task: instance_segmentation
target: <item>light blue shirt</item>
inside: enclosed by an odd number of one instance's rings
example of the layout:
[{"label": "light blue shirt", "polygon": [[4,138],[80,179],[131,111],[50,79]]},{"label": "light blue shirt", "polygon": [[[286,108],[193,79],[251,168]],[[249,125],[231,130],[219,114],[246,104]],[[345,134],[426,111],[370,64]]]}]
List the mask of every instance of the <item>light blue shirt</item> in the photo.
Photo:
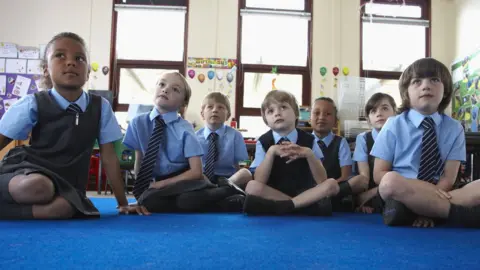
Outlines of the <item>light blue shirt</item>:
[{"label": "light blue shirt", "polygon": [[[38,109],[36,99],[32,93],[23,97],[10,107],[8,111],[5,113],[0,121],[0,133],[9,138],[16,140],[26,140],[29,134],[38,122]],[[123,136],[119,125],[111,107],[108,101],[102,97],[100,127],[100,132],[98,139],[100,144],[104,144],[119,140]],[[70,103],[70,102],[60,95],[55,89],[50,89],[49,93],[62,109],[66,110]],[[81,96],[74,103],[78,105],[83,111],[85,111],[89,102],[89,95],[84,91]]]},{"label": "light blue shirt", "polygon": [[[425,116],[412,109],[394,117],[390,117],[382,128],[375,141],[371,154],[377,158],[390,162],[392,165],[392,171],[395,171],[407,178],[417,179],[420,162],[423,131],[421,124]],[[459,122],[444,114],[436,113],[430,116],[434,120],[438,145],[443,166],[447,160],[451,160],[466,161],[466,153],[465,136],[463,128]],[[438,181],[439,175],[434,178]],[[438,173],[443,173],[441,168]]]},{"label": "light blue shirt", "polygon": [[[265,158],[265,152],[260,141],[257,141],[256,144],[255,157],[253,161],[250,166],[250,170],[255,170]],[[314,142],[313,145],[312,150],[316,158],[323,160],[324,156],[317,143]],[[289,133],[286,137],[291,142],[296,143],[298,138],[298,132],[295,128],[293,131]],[[284,137],[281,136],[276,132],[272,130],[274,140],[275,144],[277,144],[279,140]]]},{"label": "light blue shirt", "polygon": [[[353,165],[352,164],[352,156],[349,145],[345,138],[342,138],[340,143],[338,156],[339,162],[340,167],[349,166]],[[327,136],[322,139],[318,137],[317,136],[313,131],[312,134],[315,138],[315,142],[317,142],[321,139],[325,144],[327,148],[333,140],[335,136],[334,132],[330,132]]]},{"label": "light blue shirt", "polygon": [[[357,134],[355,148],[353,156],[353,160],[357,162],[368,162],[369,152],[368,154],[368,149],[365,136],[366,136],[367,132],[364,132],[358,135]],[[374,127],[371,132],[373,140],[375,141],[379,133]]]},{"label": "light blue shirt", "polygon": [[[153,177],[165,176],[178,171],[183,170],[189,166],[188,158],[203,155],[203,151],[201,146],[197,139],[193,128],[191,124],[179,116],[177,112],[173,111],[161,115],[166,125],[164,132],[164,143],[160,144],[156,162],[153,172]],[[153,109],[151,112],[138,115],[132,120],[127,129],[123,142],[128,148],[140,151],[145,155],[152,132],[155,125],[154,119],[160,114],[157,109]]]},{"label": "light blue shirt", "polygon": [[[214,132],[218,135],[217,148],[218,146],[218,157],[215,165],[214,174],[218,176],[231,177],[237,170],[235,166],[240,162],[248,159],[247,149],[242,134],[238,131],[229,126],[224,125]],[[202,159],[203,166],[205,166],[205,161],[209,145],[208,137],[212,132],[208,127],[204,127],[196,132],[197,138],[203,147],[204,155]]]}]

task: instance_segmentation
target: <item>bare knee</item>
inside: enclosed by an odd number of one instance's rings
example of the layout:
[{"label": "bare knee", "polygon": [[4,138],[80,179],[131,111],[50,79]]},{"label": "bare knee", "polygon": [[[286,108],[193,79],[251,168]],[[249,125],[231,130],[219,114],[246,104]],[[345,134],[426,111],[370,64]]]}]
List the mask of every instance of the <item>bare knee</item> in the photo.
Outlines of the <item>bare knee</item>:
[{"label": "bare knee", "polygon": [[260,196],[262,193],[265,185],[255,180],[250,180],[252,181],[249,181],[245,189],[245,192],[250,195],[253,195]]},{"label": "bare knee", "polygon": [[369,179],[363,175],[359,175],[355,176],[349,180],[349,184],[356,190],[360,192],[363,192],[367,190],[368,188],[369,183]]},{"label": "bare knee", "polygon": [[404,193],[405,189],[405,185],[403,185],[403,182],[399,174],[395,172],[387,172],[383,177],[378,188],[379,192],[381,196],[384,200],[389,199],[395,199],[403,193]]},{"label": "bare knee", "polygon": [[335,179],[331,178],[330,178],[326,180],[320,185],[322,188],[326,188],[327,196],[335,196],[340,190],[338,183]]},{"label": "bare knee", "polygon": [[41,174],[30,174],[28,175],[19,175],[14,177],[10,182],[9,187],[9,191],[12,197],[17,203],[34,204],[41,204],[50,202],[53,198],[54,194],[54,186],[51,180],[47,177]]},{"label": "bare knee", "polygon": [[252,175],[250,171],[248,169],[244,168],[241,169],[237,171],[239,172],[235,173],[238,174],[239,177],[243,179],[247,179],[245,180],[248,181],[252,179]]}]

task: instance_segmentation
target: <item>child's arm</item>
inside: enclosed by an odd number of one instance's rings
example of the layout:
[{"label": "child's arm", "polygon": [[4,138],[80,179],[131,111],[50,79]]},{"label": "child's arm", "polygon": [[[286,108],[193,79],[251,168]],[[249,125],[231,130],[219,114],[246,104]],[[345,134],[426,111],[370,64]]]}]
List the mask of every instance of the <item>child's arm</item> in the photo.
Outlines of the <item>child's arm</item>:
[{"label": "child's arm", "polygon": [[466,160],[466,153],[465,134],[462,127],[459,124],[458,131],[456,138],[449,153],[446,158],[446,161],[444,167],[444,171],[439,180],[437,186],[440,190],[447,191],[451,190],[456,180],[460,165],[460,162]]},{"label": "child's arm", "polygon": [[135,156],[134,173],[136,177],[139,173],[141,167],[141,163],[143,159],[143,153],[139,150],[135,150]]},{"label": "child's arm", "polygon": [[356,161],[358,168],[358,173],[363,176],[370,180],[370,170],[368,161],[369,157],[368,148],[366,142],[366,137],[365,133],[362,133],[358,135],[357,134],[354,151],[352,160]]},{"label": "child's arm", "polygon": [[369,163],[367,162],[357,162],[359,173],[361,175],[367,178],[368,179],[370,179],[370,172]]},{"label": "child's arm", "polygon": [[302,147],[296,144],[292,143],[287,144],[280,147],[279,153],[281,157],[285,156],[289,158],[289,162],[288,160],[287,163],[299,158],[306,158],[309,165],[310,170],[317,184],[321,183],[327,179],[327,174],[322,162],[323,155],[317,143],[314,142],[312,148],[306,147]]},{"label": "child's arm", "polygon": [[160,181],[155,182],[152,186],[154,188],[160,188],[177,183],[181,181],[200,180],[201,180],[205,179],[203,178],[202,165],[201,156],[194,156],[196,157],[192,157],[188,158],[190,169],[176,176]]},{"label": "child's arm", "polygon": [[392,165],[394,158],[395,154],[396,142],[395,118],[389,118],[378,134],[370,154],[375,157],[374,168],[374,180],[377,185],[379,185],[381,180],[386,173],[392,171]]},{"label": "child's arm", "polygon": [[102,165],[105,169],[106,175],[109,180],[114,194],[118,203],[119,207],[123,207],[128,206],[128,202],[125,194],[124,185],[122,177],[119,163],[114,147],[113,143],[107,143],[105,144],[100,144],[100,153]]},{"label": "child's arm", "polygon": [[252,163],[251,168],[255,168],[254,180],[266,184],[268,181],[272,167],[276,152],[279,146],[275,145],[271,146],[266,153],[263,148],[260,141],[257,141],[254,161]]},{"label": "child's arm", "polygon": [[381,181],[381,180],[386,173],[391,171],[392,169],[392,164],[388,161],[379,158],[375,158],[373,176],[374,174],[374,180],[377,185],[379,185]]},{"label": "child's arm", "polygon": [[38,112],[36,100],[34,95],[27,95],[20,99],[7,110],[0,121],[0,151],[6,146],[13,140],[26,140],[29,134],[37,122],[37,114]]},{"label": "child's arm", "polygon": [[304,147],[307,152],[308,150],[308,154],[306,156],[307,161],[309,165],[310,169],[315,181],[317,184],[321,184],[323,182],[327,179],[327,176],[326,171],[321,160],[314,153],[310,148],[306,147]]},{"label": "child's arm", "polygon": [[339,150],[339,164],[341,168],[341,174],[340,178],[336,179],[339,182],[345,181],[349,179],[352,173],[352,156],[349,145],[345,138],[342,138]]}]

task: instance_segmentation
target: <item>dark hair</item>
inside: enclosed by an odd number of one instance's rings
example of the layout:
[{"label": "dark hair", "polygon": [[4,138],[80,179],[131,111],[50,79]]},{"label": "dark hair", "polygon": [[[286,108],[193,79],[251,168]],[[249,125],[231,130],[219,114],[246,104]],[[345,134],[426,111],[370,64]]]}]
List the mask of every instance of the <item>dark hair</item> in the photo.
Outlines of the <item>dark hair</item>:
[{"label": "dark hair", "polygon": [[329,97],[320,97],[316,99],[315,99],[314,103],[316,103],[318,101],[325,101],[331,103],[333,105],[335,112],[335,119],[338,120],[338,110],[334,101]]},{"label": "dark hair", "polygon": [[437,109],[439,113],[443,113],[450,103],[453,90],[452,82],[452,78],[450,73],[448,69],[444,64],[433,58],[424,58],[417,60],[409,66],[405,70],[402,74],[399,80],[399,86],[402,102],[399,109],[399,113],[407,111],[411,108],[410,101],[408,94],[408,88],[413,78],[423,78],[438,77],[442,82],[444,86],[444,93],[443,98],[439,105]]},{"label": "dark hair", "polygon": [[396,103],[393,97],[388,94],[379,92],[380,93],[376,93],[370,97],[366,104],[365,109],[366,116],[367,118],[370,113],[370,111],[377,108],[379,104],[379,102],[383,100],[383,99],[387,99],[390,104],[392,107],[394,112],[396,112],[397,108],[396,107]]},{"label": "dark hair", "polygon": [[[76,34],[71,32],[61,32],[53,37],[48,43],[46,46],[44,53],[41,60],[41,66],[42,70],[46,69],[48,65],[48,60],[47,56],[51,47],[56,40],[63,38],[68,38],[78,42],[79,43],[84,47],[86,52],[86,44],[83,38]],[[40,87],[46,89],[51,89],[53,86],[50,76],[46,76],[44,72],[41,79]],[[88,64],[88,59],[87,62]]]}]

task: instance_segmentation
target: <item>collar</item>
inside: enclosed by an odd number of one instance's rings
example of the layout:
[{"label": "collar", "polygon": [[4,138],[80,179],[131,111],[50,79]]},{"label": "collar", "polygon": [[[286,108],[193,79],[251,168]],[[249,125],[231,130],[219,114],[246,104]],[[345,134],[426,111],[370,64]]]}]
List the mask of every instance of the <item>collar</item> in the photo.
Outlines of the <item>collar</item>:
[{"label": "collar", "polygon": [[62,96],[60,94],[55,88],[51,88],[50,93],[55,100],[63,110],[66,110],[71,103],[75,103],[76,104],[81,108],[84,113],[85,111],[87,106],[88,100],[88,95],[84,92],[86,91],[82,91],[82,94],[76,101],[72,102],[69,101]]},{"label": "collar", "polygon": [[150,112],[149,117],[150,121],[153,121],[156,117],[160,115],[163,120],[164,120],[165,124],[171,123],[179,118],[178,113],[177,111],[172,111],[164,114],[160,114],[156,108],[155,108]]},{"label": "collar", "polygon": [[220,128],[215,131],[210,130],[207,125],[206,127],[205,125],[203,133],[205,139],[208,139],[208,136],[213,132],[214,132],[219,135],[219,137],[225,133],[226,129],[226,127],[224,123]]},{"label": "collar", "polygon": [[414,124],[415,128],[416,126],[418,129],[422,122],[425,118],[430,116],[434,121],[437,126],[441,124],[442,118],[438,112],[433,113],[435,114],[428,115],[424,115],[413,109],[411,109],[408,111],[407,118]]}]

